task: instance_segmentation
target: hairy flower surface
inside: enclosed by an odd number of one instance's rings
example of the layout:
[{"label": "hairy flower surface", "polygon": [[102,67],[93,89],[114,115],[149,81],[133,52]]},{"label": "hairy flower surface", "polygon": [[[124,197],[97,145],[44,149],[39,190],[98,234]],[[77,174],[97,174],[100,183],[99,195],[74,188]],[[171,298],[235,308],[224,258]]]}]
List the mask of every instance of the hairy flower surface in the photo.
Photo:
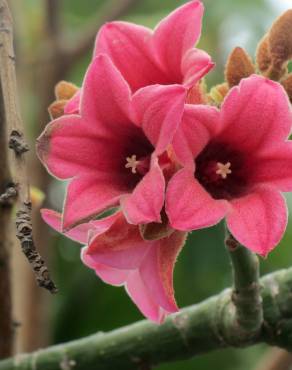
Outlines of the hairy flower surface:
[{"label": "hairy flower surface", "polygon": [[63,220],[63,228],[66,230],[97,215],[106,209],[120,203],[128,222],[135,224],[154,222],[160,222],[160,213],[164,203],[165,181],[159,162],[159,158],[170,144],[183,114],[185,95],[185,89],[179,85],[166,86],[154,85],[143,88],[132,96],[128,85],[107,55],[99,55],[92,62],[86,75],[82,89],[79,114],[67,114],[51,122],[40,137],[37,144],[38,155],[51,173],[61,179],[70,179],[64,207]]},{"label": "hairy flower surface", "polygon": [[[83,248],[81,255],[83,261],[88,267],[92,268],[103,281],[114,286],[125,286],[126,290],[133,301],[147,318],[159,323],[163,321],[167,315],[178,311],[174,296],[173,281],[173,272],[176,259],[185,241],[186,233],[174,231],[169,237],[154,241],[146,241],[142,239],[138,226],[128,224],[121,211],[102,219],[79,225],[65,233],[66,236],[87,246]],[[41,214],[44,220],[57,231],[61,231],[61,214],[53,211],[44,209]]]},{"label": "hairy flower surface", "polygon": [[176,229],[189,231],[216,224],[226,216],[228,228],[238,241],[256,253],[265,256],[276,246],[282,237],[287,223],[287,208],[281,192],[292,191],[292,143],[288,140],[292,123],[292,114],[287,96],[280,84],[264,78],[254,75],[240,82],[239,87],[232,88],[223,103],[220,112],[215,107],[186,105],[182,123],[174,139],[173,146],[178,159],[184,167],[170,180],[167,192],[166,209],[171,225]]},{"label": "hairy flower surface", "polygon": [[177,9],[159,23],[153,31],[145,27],[130,23],[117,21],[108,23],[102,27],[97,36],[95,50],[95,55],[102,53],[109,55],[113,62],[120,71],[133,92],[143,87],[154,84],[170,85],[175,84],[182,84],[188,89],[195,85],[214,65],[209,55],[200,49],[193,48],[199,39],[201,32],[202,18],[204,10],[202,3],[199,0],[191,1]]}]

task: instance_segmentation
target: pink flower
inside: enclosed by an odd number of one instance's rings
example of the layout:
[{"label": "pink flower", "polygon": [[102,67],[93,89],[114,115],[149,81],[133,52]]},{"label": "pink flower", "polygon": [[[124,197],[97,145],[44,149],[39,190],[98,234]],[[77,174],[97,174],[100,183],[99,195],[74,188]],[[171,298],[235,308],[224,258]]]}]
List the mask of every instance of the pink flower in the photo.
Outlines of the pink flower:
[{"label": "pink flower", "polygon": [[188,89],[193,86],[214,66],[209,55],[201,50],[194,48],[200,37],[201,31],[202,19],[204,8],[200,1],[195,0],[187,3],[176,10],[158,24],[154,31],[145,27],[130,23],[124,22],[113,22],[105,24],[98,33],[95,48],[95,55],[102,53],[109,55],[114,64],[118,68],[133,92],[137,91],[139,88],[154,84],[170,85],[175,84],[182,84]]},{"label": "pink flower", "polygon": [[169,182],[166,199],[166,210],[172,227],[181,230],[193,230],[214,225],[225,217],[230,231],[238,241],[256,253],[265,256],[278,244],[284,233],[287,222],[287,209],[281,191],[292,191],[292,143],[288,139],[291,130],[292,116],[287,96],[280,84],[255,75],[242,81],[239,86],[233,88],[225,99],[220,112],[215,108],[199,105],[186,105],[183,121],[174,139],[173,146],[180,163],[184,166]]},{"label": "pink flower", "polygon": [[[126,290],[131,298],[145,316],[151,320],[161,323],[167,315],[178,311],[174,296],[173,281],[173,270],[176,259],[184,243],[186,234],[175,230],[169,237],[154,241],[144,241],[140,234],[138,226],[129,225],[120,211],[111,216],[84,224],[79,225],[64,234],[72,239],[86,245],[89,240],[89,245],[83,248],[81,255],[84,263],[95,271],[100,278],[107,283],[116,286],[125,286]],[[57,231],[61,231],[61,214],[50,210],[42,210],[42,218]]]},{"label": "pink flower", "polygon": [[64,207],[63,226],[65,230],[96,216],[107,208],[121,204],[128,221],[134,224],[153,222],[160,222],[160,213],[164,203],[165,181],[159,162],[159,157],[168,147],[180,122],[183,113],[185,97],[185,89],[180,85],[165,86],[155,85],[143,88],[132,96],[127,83],[108,57],[104,55],[100,55],[93,60],[88,70],[82,89],[80,104],[80,114],[62,116],[49,124],[38,140],[37,147],[39,157],[52,174],[61,179],[70,179]]}]

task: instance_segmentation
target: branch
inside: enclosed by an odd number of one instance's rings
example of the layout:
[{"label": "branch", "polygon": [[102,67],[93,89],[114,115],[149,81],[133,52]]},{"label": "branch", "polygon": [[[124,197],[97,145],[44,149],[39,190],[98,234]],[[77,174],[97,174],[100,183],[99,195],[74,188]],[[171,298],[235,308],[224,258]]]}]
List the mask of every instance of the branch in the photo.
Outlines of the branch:
[{"label": "branch", "polygon": [[0,362],[0,370],[26,370],[41,369],[52,370],[64,368],[75,370],[85,370],[98,368],[100,370],[133,370],[139,368],[148,368],[162,363],[190,358],[196,355],[217,349],[231,346],[240,348],[251,344],[263,342],[288,349],[292,347],[292,268],[273,273],[259,280],[263,288],[263,306],[264,318],[259,335],[251,339],[237,335],[238,327],[235,323],[230,321],[229,317],[233,314],[234,308],[231,298],[232,293],[230,289],[199,304],[183,309],[179,314],[170,316],[163,325],[159,326],[145,320],[108,333],[100,333],[65,344],[58,345],[26,355],[21,355]]},{"label": "branch", "polygon": [[226,228],[226,238],[225,242],[230,258],[232,264],[234,285],[232,295],[232,301],[235,307],[235,311],[233,319],[238,326],[238,335],[241,335],[251,339],[257,336],[261,327],[263,321],[262,300],[260,293],[259,274],[259,262],[257,256],[249,251],[248,249],[240,245]]},{"label": "branch", "polygon": [[106,2],[102,9],[100,9],[95,17],[93,17],[93,21],[88,25],[87,29],[82,32],[78,37],[77,35],[73,45],[69,46],[63,51],[65,59],[71,65],[77,62],[82,58],[87,55],[90,50],[92,50],[98,29],[105,23],[116,19],[122,16],[136,3],[141,0],[120,0],[117,2],[116,0],[112,0]]},{"label": "branch", "polygon": [[12,180],[16,187],[18,195],[16,202],[17,209],[16,220],[17,236],[21,244],[22,250],[30,263],[35,274],[38,285],[47,289],[52,293],[56,292],[56,287],[50,278],[48,270],[36,249],[32,236],[31,213],[31,204],[26,159],[24,154],[28,151],[28,147],[24,139],[23,132],[23,126],[17,101],[17,93],[15,69],[15,60],[13,48],[12,21],[8,6],[6,0],[0,0],[0,61],[0,75],[3,104],[3,108],[5,113],[6,140],[9,144],[10,151],[8,159],[12,173]]},{"label": "branch", "polygon": [[[1,232],[0,245],[0,358],[5,358],[11,356],[13,352],[13,334],[12,311],[11,284],[10,254],[11,246],[13,242],[11,235],[12,217],[12,205],[14,200],[12,194],[12,180],[8,157],[8,143],[6,139],[7,127],[7,120],[4,101],[4,93],[5,85],[2,76],[0,72],[0,146],[1,150],[0,155],[0,228]],[[7,24],[9,15],[5,13],[5,9],[0,1],[0,70],[2,65],[3,36],[7,31],[8,28]]]}]

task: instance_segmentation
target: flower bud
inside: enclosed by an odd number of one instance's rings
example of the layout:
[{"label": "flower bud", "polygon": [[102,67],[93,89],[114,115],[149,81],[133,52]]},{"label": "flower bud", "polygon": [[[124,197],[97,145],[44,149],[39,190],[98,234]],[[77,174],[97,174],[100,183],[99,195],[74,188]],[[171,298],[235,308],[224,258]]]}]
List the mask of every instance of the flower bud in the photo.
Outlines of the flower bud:
[{"label": "flower bud", "polygon": [[30,194],[31,200],[33,207],[40,207],[42,204],[45,198],[45,194],[38,188],[33,186],[30,186]]},{"label": "flower bud", "polygon": [[204,80],[201,80],[201,81],[192,87],[188,92],[186,102],[188,104],[206,104],[207,102],[206,88],[206,84]]},{"label": "flower bud", "polygon": [[257,56],[257,63],[262,74],[271,79],[278,81],[282,79],[287,72],[288,61],[292,58],[292,8],[280,16],[273,24],[268,34],[262,40],[258,47]]},{"label": "flower bud", "polygon": [[60,81],[55,87],[55,95],[57,100],[67,100],[71,99],[78,90],[78,87],[75,85],[69,82],[64,81]]},{"label": "flower bud", "polygon": [[287,93],[291,103],[292,103],[292,74],[289,74],[282,82],[282,84]]},{"label": "flower bud", "polygon": [[229,90],[229,87],[227,83],[223,83],[213,87],[210,91],[209,96],[210,100],[216,104],[216,105],[220,105],[223,101],[225,97]]},{"label": "flower bud", "polygon": [[267,33],[262,39],[258,45],[257,47],[256,56],[256,62],[260,72],[265,73],[269,68],[271,64],[271,57],[269,49],[269,36]]},{"label": "flower bud", "polygon": [[51,119],[55,119],[61,117],[64,113],[64,108],[68,101],[63,99],[64,100],[57,100],[52,103],[48,108],[48,109]]},{"label": "flower bud", "polygon": [[225,73],[225,78],[228,83],[229,87],[232,87],[238,85],[242,78],[246,78],[255,73],[255,68],[249,55],[244,49],[240,47],[236,47],[230,54],[226,64]]},{"label": "flower bud", "polygon": [[278,68],[281,68],[284,63],[288,61],[292,58],[292,8],[280,16],[273,24],[269,33],[269,47],[273,65]]}]

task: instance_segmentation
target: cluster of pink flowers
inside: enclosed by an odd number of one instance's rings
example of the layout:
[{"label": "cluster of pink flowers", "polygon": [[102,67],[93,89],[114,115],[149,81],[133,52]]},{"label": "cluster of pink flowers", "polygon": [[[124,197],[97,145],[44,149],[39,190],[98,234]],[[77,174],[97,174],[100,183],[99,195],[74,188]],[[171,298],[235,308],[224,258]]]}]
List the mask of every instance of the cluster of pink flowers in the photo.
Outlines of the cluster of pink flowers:
[{"label": "cluster of pink flowers", "polygon": [[[185,241],[187,232],[214,225],[226,217],[227,226],[237,240],[255,253],[265,256],[277,245],[284,233],[287,222],[287,210],[282,191],[292,191],[292,146],[288,139],[291,130],[292,116],[287,95],[279,83],[255,75],[242,80],[240,85],[232,88],[219,109],[188,98],[198,89],[199,81],[214,65],[209,55],[194,47],[200,37],[203,11],[201,1],[194,0],[177,9],[158,24],[154,31],[144,27],[124,22],[112,22],[104,25],[97,35],[94,56],[85,76],[81,89],[67,105],[63,116],[49,123],[37,142],[38,155],[50,173],[59,179],[69,181],[62,214],[46,209],[42,210],[43,219],[52,227],[86,246],[82,250],[81,259],[104,281],[113,285],[124,285],[129,295],[145,316],[159,323],[169,314],[177,311],[173,287],[173,272],[175,261]],[[115,209],[110,216],[98,218],[104,211]],[[151,237],[146,236],[147,227],[157,230]]]}]

